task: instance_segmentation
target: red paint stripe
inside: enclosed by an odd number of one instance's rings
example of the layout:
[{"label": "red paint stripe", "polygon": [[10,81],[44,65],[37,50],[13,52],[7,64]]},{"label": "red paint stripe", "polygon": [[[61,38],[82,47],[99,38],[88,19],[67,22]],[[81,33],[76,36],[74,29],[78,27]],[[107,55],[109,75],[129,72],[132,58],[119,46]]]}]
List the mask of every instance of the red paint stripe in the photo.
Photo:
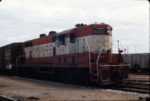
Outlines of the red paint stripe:
[{"label": "red paint stripe", "polygon": [[101,65],[99,66],[110,67],[116,67],[125,66],[129,66],[129,64],[120,64],[116,65]]},{"label": "red paint stripe", "polygon": [[[72,64],[74,59],[74,62],[78,64],[79,62],[79,64],[82,63],[88,63],[88,53],[81,53],[79,54],[70,54],[62,55],[47,57],[34,58],[30,59],[25,59],[25,63],[43,63],[41,62],[46,63],[59,63],[60,60],[60,63],[64,63],[63,64],[67,63]],[[65,61],[66,58],[66,63]]]},{"label": "red paint stripe", "polygon": [[[96,25],[90,25],[78,28],[75,28],[71,30],[63,31],[59,33],[57,33],[57,35],[62,34],[66,34],[66,37],[70,37],[70,33],[75,33],[76,34],[76,38],[85,37],[83,36],[95,35],[92,33],[93,29],[98,28],[105,28],[109,26],[105,24],[98,24]],[[55,37],[55,35],[50,35],[48,36],[43,38],[35,39],[32,40],[33,44],[33,46],[39,45],[43,44],[52,43],[52,37]],[[111,29],[112,29],[109,25],[111,31]],[[110,34],[106,34],[104,35],[108,35]]]}]

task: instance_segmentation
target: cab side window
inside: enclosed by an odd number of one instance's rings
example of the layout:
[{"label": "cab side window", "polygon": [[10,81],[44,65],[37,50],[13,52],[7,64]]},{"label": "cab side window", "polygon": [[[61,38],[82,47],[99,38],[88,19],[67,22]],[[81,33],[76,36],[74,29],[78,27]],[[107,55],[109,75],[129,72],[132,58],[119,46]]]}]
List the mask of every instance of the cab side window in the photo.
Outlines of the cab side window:
[{"label": "cab side window", "polygon": [[58,43],[58,45],[65,45],[65,34],[64,34],[62,35],[61,35],[57,37]]},{"label": "cab side window", "polygon": [[76,37],[75,33],[71,33],[70,36],[70,43],[75,43]]}]

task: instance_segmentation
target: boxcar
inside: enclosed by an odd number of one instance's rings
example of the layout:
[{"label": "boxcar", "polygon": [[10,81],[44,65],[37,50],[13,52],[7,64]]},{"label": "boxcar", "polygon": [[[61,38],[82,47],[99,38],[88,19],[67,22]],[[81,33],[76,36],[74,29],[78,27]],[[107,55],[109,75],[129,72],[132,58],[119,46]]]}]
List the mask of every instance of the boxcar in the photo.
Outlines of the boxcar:
[{"label": "boxcar", "polygon": [[2,64],[2,68],[6,69],[10,69],[14,67],[12,66],[15,66],[17,61],[18,56],[21,54],[22,54],[23,44],[21,43],[13,43],[8,45],[7,45],[3,47],[2,48],[2,54],[1,52],[2,56],[2,60],[3,60],[1,64]]}]

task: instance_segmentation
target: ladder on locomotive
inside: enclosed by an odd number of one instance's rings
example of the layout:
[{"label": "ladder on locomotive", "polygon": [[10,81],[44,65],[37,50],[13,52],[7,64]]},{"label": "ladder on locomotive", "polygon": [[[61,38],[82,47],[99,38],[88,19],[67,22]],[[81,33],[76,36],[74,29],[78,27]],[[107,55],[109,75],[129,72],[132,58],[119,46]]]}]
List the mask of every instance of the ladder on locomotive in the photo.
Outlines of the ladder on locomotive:
[{"label": "ladder on locomotive", "polygon": [[[94,60],[94,62],[90,64],[95,64],[96,71],[91,71],[91,75],[90,73],[91,77],[91,79],[90,77],[91,81],[97,81],[99,79],[97,78],[101,76],[100,75],[99,68],[100,70],[99,66],[100,62],[99,63],[100,57],[102,58],[101,54],[103,49],[104,48],[100,48],[99,52],[97,57],[94,57],[90,56],[92,57],[88,59],[90,60]],[[94,53],[92,52],[91,52],[92,54]]]},{"label": "ladder on locomotive", "polygon": [[[100,64],[99,61],[101,55],[101,52],[102,52],[103,48],[100,49],[99,53],[96,59],[95,57],[91,57],[91,53],[93,53],[93,52],[91,52],[91,50],[87,40],[86,38],[84,38],[85,41],[88,48],[88,55],[89,55],[89,59],[88,59],[89,60],[89,72],[90,72],[90,79],[91,79],[91,81],[96,81],[98,78],[100,74],[99,74],[99,64]],[[92,64],[96,64],[96,72],[94,72],[92,71],[92,67],[91,66]],[[94,60],[94,62],[91,61]],[[97,60],[95,61],[95,60]],[[94,62],[96,62],[94,63]]]}]

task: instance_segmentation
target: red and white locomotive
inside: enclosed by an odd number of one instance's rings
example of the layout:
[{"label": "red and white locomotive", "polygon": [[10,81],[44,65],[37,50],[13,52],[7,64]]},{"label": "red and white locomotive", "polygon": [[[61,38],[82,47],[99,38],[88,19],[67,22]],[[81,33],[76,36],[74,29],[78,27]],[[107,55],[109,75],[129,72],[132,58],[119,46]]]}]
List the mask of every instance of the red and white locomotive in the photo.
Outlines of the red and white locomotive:
[{"label": "red and white locomotive", "polygon": [[77,24],[76,27],[59,33],[57,33],[54,31],[49,32],[49,35],[47,36],[43,34],[40,35],[40,38],[24,42],[24,54],[25,58],[23,59],[23,63],[19,64],[18,65],[19,70],[20,69],[24,68],[24,70],[28,68],[29,69],[33,69],[40,73],[49,73],[63,79],[75,80],[84,81],[94,81],[100,84],[109,84],[118,82],[122,82],[128,75],[128,65],[122,62],[121,51],[119,51],[119,54],[113,54],[111,48],[112,50],[112,27],[107,24],[102,23],[100,24],[90,24],[92,25]]},{"label": "red and white locomotive", "polygon": [[112,27],[107,24],[102,23],[100,24],[90,24],[92,25],[77,24],[76,27],[59,33],[57,33],[54,31],[49,32],[49,35],[41,34],[39,38],[31,40],[21,43],[13,43],[0,48],[0,69],[2,68],[13,66],[13,70],[17,71],[18,73],[33,74],[31,75],[38,74],[42,75],[46,74],[50,78],[54,79],[74,81],[85,82],[89,82],[93,81],[99,84],[110,84],[119,82],[123,82],[124,79],[128,77],[128,64],[123,63],[121,55],[121,49],[118,54],[112,53]]}]

